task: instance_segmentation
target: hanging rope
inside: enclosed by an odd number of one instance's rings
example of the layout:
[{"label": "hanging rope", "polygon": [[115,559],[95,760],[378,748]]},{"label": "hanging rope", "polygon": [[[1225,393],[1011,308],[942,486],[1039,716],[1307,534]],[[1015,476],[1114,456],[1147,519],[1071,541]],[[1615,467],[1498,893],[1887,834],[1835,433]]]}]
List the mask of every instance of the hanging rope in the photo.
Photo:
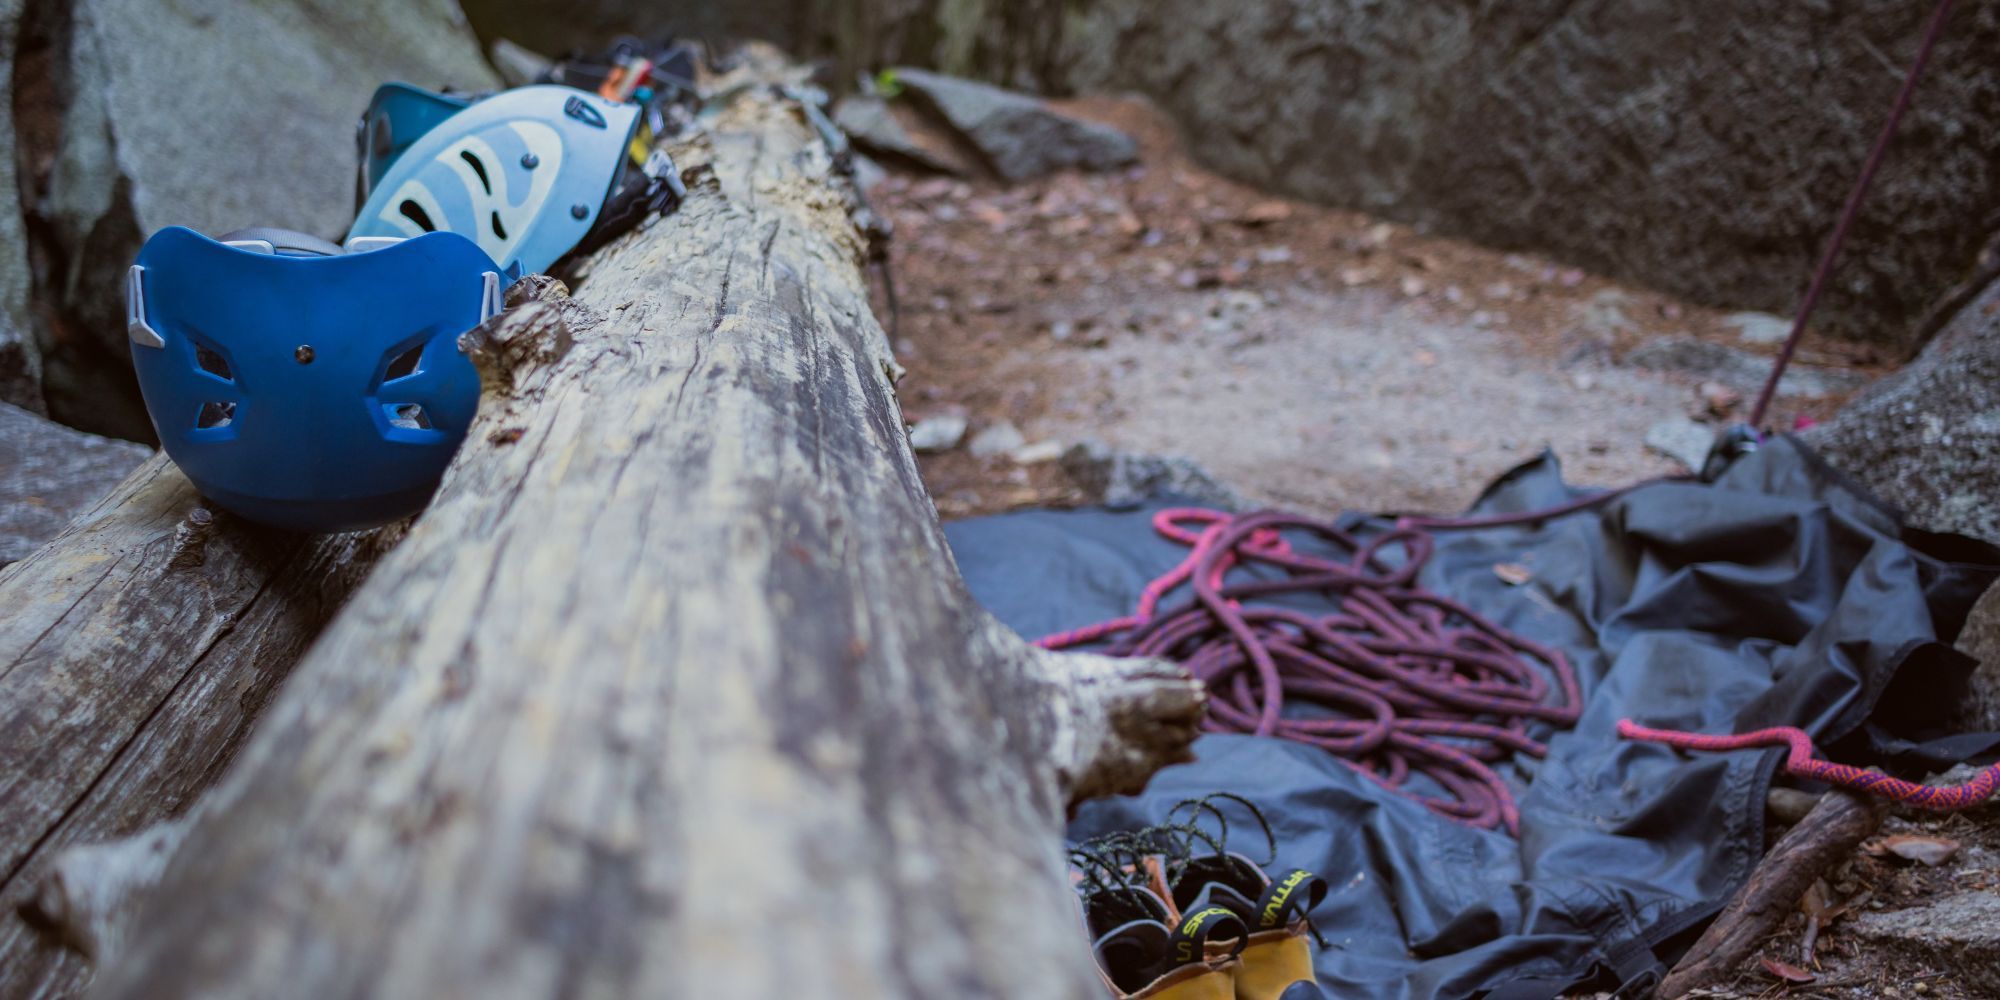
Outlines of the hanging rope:
[{"label": "hanging rope", "polygon": [[[1159,534],[1190,548],[1185,560],[1145,588],[1133,615],[1042,638],[1037,644],[1051,650],[1108,641],[1110,655],[1159,657],[1183,662],[1212,695],[1206,729],[1289,739],[1324,749],[1377,783],[1448,817],[1482,828],[1518,829],[1518,809],[1507,784],[1490,766],[1514,752],[1543,757],[1547,748],[1529,733],[1535,724],[1573,725],[1581,710],[1576,671],[1560,652],[1503,629],[1458,602],[1421,588],[1415,580],[1434,550],[1431,535],[1404,525],[1364,540],[1329,523],[1276,512],[1234,515],[1212,510],[1185,508],[1161,511],[1152,521]],[[1331,609],[1307,611],[1278,602],[1288,594],[1332,600]],[[1310,555],[1294,547],[1287,535],[1308,537],[1334,551],[1330,556]],[[1184,587],[1190,596],[1163,611],[1162,604]]]},{"label": "hanging rope", "polygon": [[1832,275],[1837,260],[1890,143],[1912,99],[1917,85],[1940,37],[1954,0],[1940,0],[1932,15],[1918,51],[1899,90],[1891,111],[1864,164],[1862,171],[1848,197],[1835,229],[1826,246],[1796,315],[1791,329],[1749,415],[1749,427],[1760,428],[1781,379],[1803,337],[1807,323]]},{"label": "hanging rope", "polygon": [[1737,735],[1709,735],[1648,728],[1627,719],[1620,722],[1617,730],[1624,739],[1657,743],[1681,749],[1712,752],[1776,746],[1789,746],[1785,768],[1789,775],[1883,796],[1918,808],[1937,811],[1956,811],[1984,804],[2000,786],[2000,763],[1989,767],[1961,785],[1931,786],[1899,779],[1874,771],[1816,759],[1810,737],[1796,727],[1778,727]]}]

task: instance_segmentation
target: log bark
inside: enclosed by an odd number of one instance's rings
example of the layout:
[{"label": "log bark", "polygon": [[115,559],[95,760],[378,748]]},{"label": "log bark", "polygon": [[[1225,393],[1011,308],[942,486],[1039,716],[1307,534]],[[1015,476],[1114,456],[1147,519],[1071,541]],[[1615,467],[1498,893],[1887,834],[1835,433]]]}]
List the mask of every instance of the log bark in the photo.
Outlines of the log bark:
[{"label": "log bark", "polygon": [[1059,850],[1064,809],[1079,797],[1138,789],[1157,767],[1185,758],[1203,705],[1200,687],[1172,664],[1040,653],[979,610],[960,582],[910,450],[892,384],[898,367],[867,301],[854,193],[793,102],[753,85],[703,115],[707,130],[670,147],[691,190],[682,208],[596,254],[574,299],[551,287],[464,338],[486,384],[478,420],[433,504],[312,649],[193,826],[99,984],[105,997],[325,996],[1084,997],[1099,993]]},{"label": "log bark", "polygon": [[1760,944],[1794,912],[1811,884],[1855,851],[1859,844],[1878,829],[1888,811],[1887,801],[1838,788],[1825,793],[1806,817],[1784,835],[1759,864],[1742,889],[1666,977],[1655,993],[1663,1000],[1674,1000],[1695,990],[1730,982],[1738,977]]},{"label": "log bark", "polygon": [[87,941],[54,925],[34,903],[66,847],[133,835],[179,815],[220,776],[271,693],[374,559],[398,534],[392,531],[315,540],[260,529],[203,507],[198,493],[163,456],[156,455],[46,546],[0,571],[0,992],[3,997],[57,996],[75,992],[88,977]]}]

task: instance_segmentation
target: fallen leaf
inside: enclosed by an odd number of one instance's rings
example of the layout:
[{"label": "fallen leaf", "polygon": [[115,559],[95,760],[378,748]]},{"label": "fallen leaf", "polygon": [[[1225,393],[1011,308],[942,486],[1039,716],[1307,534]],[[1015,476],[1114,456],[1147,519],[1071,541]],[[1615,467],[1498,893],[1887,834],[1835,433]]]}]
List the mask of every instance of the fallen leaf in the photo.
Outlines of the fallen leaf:
[{"label": "fallen leaf", "polygon": [[1767,973],[1777,979],[1796,984],[1812,983],[1816,978],[1812,973],[1793,965],[1766,957],[1760,956],[1760,964]]},{"label": "fallen leaf", "polygon": [[1292,208],[1288,203],[1276,200],[1267,200],[1253,205],[1239,217],[1238,221],[1247,226],[1259,226],[1287,220],[1292,216]]},{"label": "fallen leaf", "polygon": [[1831,891],[1823,880],[1815,880],[1802,897],[1799,906],[1801,912],[1810,917],[1824,919],[1828,911],[1832,908]]},{"label": "fallen leaf", "polygon": [[1496,564],[1493,568],[1495,575],[1508,584],[1516,586],[1523,585],[1533,578],[1533,572],[1523,565],[1511,563]]},{"label": "fallen leaf", "polygon": [[1883,838],[1880,844],[1881,850],[1901,858],[1934,867],[1951,859],[1960,849],[1960,842],[1946,838],[1920,835],[1894,835]]}]

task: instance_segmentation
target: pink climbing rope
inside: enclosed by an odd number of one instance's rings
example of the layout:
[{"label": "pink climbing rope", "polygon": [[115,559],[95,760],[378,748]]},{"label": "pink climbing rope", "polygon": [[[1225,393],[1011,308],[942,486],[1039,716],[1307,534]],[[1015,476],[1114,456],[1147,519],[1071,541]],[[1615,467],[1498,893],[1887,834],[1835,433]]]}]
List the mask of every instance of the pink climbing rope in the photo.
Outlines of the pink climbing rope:
[{"label": "pink climbing rope", "polygon": [[[1482,828],[1518,831],[1519,813],[1510,790],[1491,765],[1512,753],[1543,757],[1547,748],[1528,733],[1534,723],[1571,726],[1582,711],[1577,672],[1560,652],[1503,629],[1460,603],[1417,586],[1415,579],[1434,549],[1432,536],[1405,524],[1363,540],[1328,522],[1276,512],[1237,514],[1180,507],[1156,513],[1153,523],[1160,535],[1189,547],[1187,558],[1145,587],[1131,615],[1044,637],[1036,643],[1051,650],[1106,641],[1110,655],[1159,657],[1180,662],[1208,686],[1211,698],[1205,729],[1283,738],[1325,749],[1369,779],[1450,818]],[[1331,609],[1309,611],[1268,600],[1288,593],[1332,600]],[[1295,550],[1286,534],[1311,537],[1336,554],[1325,558]],[[1442,794],[1419,793],[1407,780],[1420,773]],[[1162,606],[1182,587],[1192,596],[1169,609]]]},{"label": "pink climbing rope", "polygon": [[1782,378],[1797,349],[1826,286],[1830,283],[1837,262],[1875,176],[1910,104],[1920,79],[1940,37],[1955,0],[1939,0],[1929,20],[1921,43],[1895,99],[1886,121],[1866,158],[1861,172],[1849,194],[1835,228],[1826,245],[1776,360],[1750,411],[1748,423],[1751,428],[1760,428]]},{"label": "pink climbing rope", "polygon": [[1885,797],[1925,810],[1952,811],[1975,807],[1987,801],[2000,786],[2000,763],[1986,768],[1964,783],[1948,786],[1932,786],[1899,779],[1874,771],[1817,759],[1809,736],[1796,727],[1775,727],[1738,735],[1712,735],[1648,728],[1627,719],[1619,721],[1618,734],[1625,739],[1657,743],[1681,749],[1712,752],[1787,745],[1786,772],[1791,775]]}]

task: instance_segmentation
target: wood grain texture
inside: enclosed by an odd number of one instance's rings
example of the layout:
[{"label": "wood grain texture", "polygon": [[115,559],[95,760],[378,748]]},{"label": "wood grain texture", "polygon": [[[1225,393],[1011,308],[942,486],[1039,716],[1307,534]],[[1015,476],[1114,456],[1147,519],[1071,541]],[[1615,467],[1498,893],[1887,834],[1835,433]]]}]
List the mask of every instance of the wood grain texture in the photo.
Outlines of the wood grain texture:
[{"label": "wood grain texture", "polygon": [[1157,767],[1185,758],[1203,703],[1199,686],[1170,664],[1038,653],[998,624],[966,594],[918,475],[893,390],[894,358],[866,300],[853,193],[793,103],[758,85],[737,90],[701,134],[671,147],[691,191],[681,209],[598,253],[573,299],[550,287],[463,339],[487,383],[479,418],[433,505],[322,636],[199,817],[100,984],[105,997],[1088,997],[1100,995],[1061,858],[1061,819],[1073,796],[1137,789]]},{"label": "wood grain texture", "polygon": [[278,683],[395,532],[313,539],[264,530],[203,508],[200,496],[163,455],[154,457],[46,546],[0,572],[0,781],[0,997],[70,996],[89,978],[81,956],[24,920],[22,906],[34,897],[62,849],[129,835],[182,813],[221,773]]}]

